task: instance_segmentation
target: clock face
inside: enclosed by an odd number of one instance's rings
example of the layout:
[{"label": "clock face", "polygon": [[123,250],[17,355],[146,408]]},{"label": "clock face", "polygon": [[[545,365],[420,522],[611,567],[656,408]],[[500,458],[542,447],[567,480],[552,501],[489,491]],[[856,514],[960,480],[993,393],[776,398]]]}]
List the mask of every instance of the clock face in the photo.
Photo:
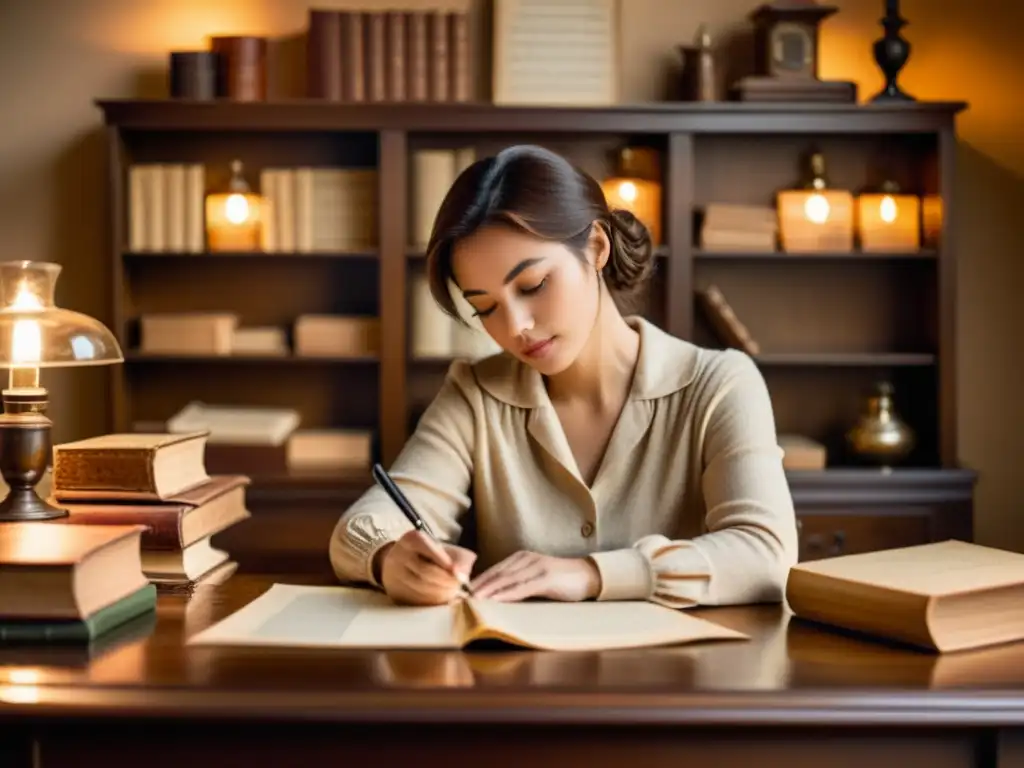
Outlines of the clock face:
[{"label": "clock face", "polygon": [[771,31],[770,60],[770,69],[776,74],[813,75],[813,62],[813,38],[806,26],[789,23],[780,23]]}]

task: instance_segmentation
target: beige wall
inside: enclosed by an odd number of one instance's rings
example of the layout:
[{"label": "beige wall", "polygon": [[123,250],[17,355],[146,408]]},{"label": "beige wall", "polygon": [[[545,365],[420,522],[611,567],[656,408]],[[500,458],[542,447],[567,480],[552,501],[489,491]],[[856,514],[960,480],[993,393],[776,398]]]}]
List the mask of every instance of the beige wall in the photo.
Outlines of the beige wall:
[{"label": "beige wall", "polygon": [[[0,249],[4,258],[49,259],[65,265],[57,296],[62,304],[106,319],[110,298],[105,229],[103,145],[93,98],[161,94],[167,50],[203,46],[206,34],[254,33],[279,37],[284,54],[303,29],[310,0],[36,0],[0,3]],[[960,347],[960,429],[963,461],[980,470],[978,540],[1024,550],[1024,527],[1018,524],[1017,456],[1024,455],[1024,399],[1019,397],[1022,344],[1016,329],[1024,327],[1024,303],[1018,296],[1024,281],[1024,237],[1016,223],[1024,206],[1024,100],[1017,83],[1024,56],[1017,36],[1024,23],[1024,4],[1016,0],[905,0],[902,13],[911,22],[905,33],[915,49],[901,81],[909,91],[923,99],[964,99],[971,105],[958,124],[963,142],[959,165]],[[726,36],[757,3],[752,0],[626,0],[622,14],[622,94],[627,102],[658,98],[664,93],[665,73],[676,62],[675,46],[691,40],[698,25],[705,22],[716,37]],[[857,80],[865,97],[882,85],[870,49],[879,32],[880,0],[836,0],[841,10],[825,24],[822,76]],[[103,371],[63,371],[45,375],[52,390],[56,440],[95,434],[106,424]],[[387,0],[315,0],[316,7],[387,7]],[[474,8],[477,32],[485,30],[484,0],[452,0],[448,6]],[[273,89],[285,93],[301,80],[294,68],[281,67]],[[430,0],[405,0],[405,6],[438,5]]]}]

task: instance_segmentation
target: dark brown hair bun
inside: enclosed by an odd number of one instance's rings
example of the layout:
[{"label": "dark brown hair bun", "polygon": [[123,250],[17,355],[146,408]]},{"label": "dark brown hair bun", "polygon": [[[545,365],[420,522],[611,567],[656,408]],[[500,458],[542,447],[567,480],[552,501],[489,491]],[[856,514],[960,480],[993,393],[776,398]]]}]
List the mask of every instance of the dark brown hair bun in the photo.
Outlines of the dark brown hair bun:
[{"label": "dark brown hair bun", "polygon": [[603,271],[605,279],[611,289],[620,293],[630,294],[638,290],[650,276],[653,266],[653,247],[651,235],[647,227],[629,211],[624,209],[612,209],[610,213],[610,237],[612,246],[608,261]]}]

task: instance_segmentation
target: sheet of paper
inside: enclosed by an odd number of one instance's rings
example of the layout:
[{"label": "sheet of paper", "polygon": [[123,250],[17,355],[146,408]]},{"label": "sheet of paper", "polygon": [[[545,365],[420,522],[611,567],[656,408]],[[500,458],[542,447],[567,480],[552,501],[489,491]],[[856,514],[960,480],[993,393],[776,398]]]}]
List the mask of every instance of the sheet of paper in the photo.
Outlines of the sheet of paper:
[{"label": "sheet of paper", "polygon": [[747,635],[688,614],[644,601],[562,603],[547,602],[502,603],[494,601],[471,600],[470,605],[483,624],[532,647],[549,650],[598,650],[679,644],[706,640],[747,639]]},{"label": "sheet of paper", "polygon": [[345,648],[457,648],[456,622],[461,606],[411,607],[394,605],[387,596],[371,589],[274,584],[268,591],[238,611],[188,639],[188,645],[224,645]]}]

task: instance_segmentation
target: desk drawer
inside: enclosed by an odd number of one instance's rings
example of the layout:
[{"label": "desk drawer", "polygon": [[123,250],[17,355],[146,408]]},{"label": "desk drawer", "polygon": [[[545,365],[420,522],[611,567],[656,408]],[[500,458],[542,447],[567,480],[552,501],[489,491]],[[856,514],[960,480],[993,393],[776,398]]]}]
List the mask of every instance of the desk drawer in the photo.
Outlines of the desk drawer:
[{"label": "desk drawer", "polygon": [[928,543],[931,539],[931,517],[926,514],[904,514],[882,515],[866,513],[854,514],[801,514],[798,519],[800,560],[805,561],[846,554],[851,554]]}]

